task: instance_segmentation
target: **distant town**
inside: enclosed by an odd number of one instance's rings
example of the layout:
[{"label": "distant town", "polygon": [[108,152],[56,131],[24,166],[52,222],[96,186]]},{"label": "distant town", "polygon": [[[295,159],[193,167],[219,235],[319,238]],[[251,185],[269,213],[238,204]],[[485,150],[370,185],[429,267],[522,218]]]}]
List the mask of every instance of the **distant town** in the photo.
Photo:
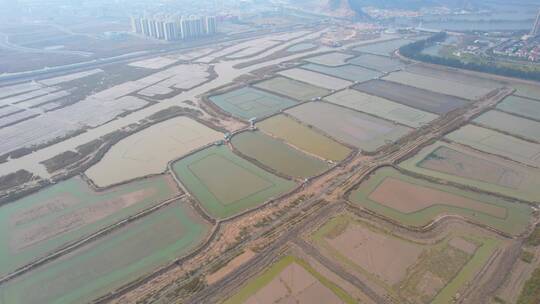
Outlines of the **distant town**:
[{"label": "distant town", "polygon": [[131,22],[132,30],[134,33],[158,39],[170,41],[196,39],[205,36],[213,35],[217,33],[217,20],[215,16],[205,16],[201,17],[197,16],[191,16],[187,17],[183,16],[171,17],[137,17],[131,16]]}]

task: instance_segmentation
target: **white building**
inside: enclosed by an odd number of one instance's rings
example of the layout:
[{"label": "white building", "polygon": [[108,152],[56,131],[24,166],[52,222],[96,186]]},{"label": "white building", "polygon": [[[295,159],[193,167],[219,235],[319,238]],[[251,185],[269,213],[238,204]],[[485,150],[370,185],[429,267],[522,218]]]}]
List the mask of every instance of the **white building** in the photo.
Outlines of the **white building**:
[{"label": "white building", "polygon": [[204,18],[205,28],[205,34],[209,35],[213,35],[217,33],[217,18],[214,16],[207,16]]},{"label": "white building", "polygon": [[197,17],[199,16],[179,17],[170,17],[160,16],[153,18],[143,18],[131,17],[131,23],[133,32],[141,34],[148,37],[152,37],[158,39],[163,39],[168,41],[181,40],[189,40],[198,39],[205,36],[217,34],[217,18],[213,16]]},{"label": "white building", "polygon": [[132,16],[131,18],[131,22],[132,32],[139,34],[142,34],[142,27],[141,23],[140,18],[139,18]]}]

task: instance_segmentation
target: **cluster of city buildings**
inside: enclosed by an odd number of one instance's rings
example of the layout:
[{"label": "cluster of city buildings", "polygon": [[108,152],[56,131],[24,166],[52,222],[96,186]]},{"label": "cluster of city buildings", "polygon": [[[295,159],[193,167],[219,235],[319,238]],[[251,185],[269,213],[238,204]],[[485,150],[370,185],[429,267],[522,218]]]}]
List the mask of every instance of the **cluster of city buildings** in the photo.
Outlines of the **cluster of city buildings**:
[{"label": "cluster of city buildings", "polygon": [[513,39],[509,40],[493,49],[493,53],[500,56],[505,56],[524,59],[536,62],[540,61],[540,36],[532,36],[526,40],[520,39]]},{"label": "cluster of city buildings", "polygon": [[136,17],[132,16],[131,18],[132,32],[145,36],[168,41],[185,40],[192,40],[207,36],[217,34],[217,19],[213,16],[193,16],[185,17],[185,16],[170,18],[160,18]]}]

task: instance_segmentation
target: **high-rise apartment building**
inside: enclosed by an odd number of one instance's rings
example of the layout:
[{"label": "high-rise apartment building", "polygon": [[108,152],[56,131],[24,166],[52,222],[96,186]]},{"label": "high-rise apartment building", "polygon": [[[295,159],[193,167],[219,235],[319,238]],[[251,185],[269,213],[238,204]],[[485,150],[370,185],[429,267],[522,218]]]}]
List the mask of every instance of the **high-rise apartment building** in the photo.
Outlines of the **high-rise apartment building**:
[{"label": "high-rise apartment building", "polygon": [[170,22],[165,22],[164,26],[165,28],[164,39],[168,41],[178,40],[178,37],[176,29],[176,25],[174,22],[168,21]]},{"label": "high-rise apartment building", "polygon": [[156,21],[157,37],[159,39],[165,39],[165,22],[162,20],[158,20]]},{"label": "high-rise apartment building", "polygon": [[217,18],[214,16],[207,16],[204,18],[205,30],[205,34],[210,35],[216,34],[217,32]]},{"label": "high-rise apartment building", "polygon": [[142,34],[146,36],[150,36],[150,29],[149,20],[145,18],[141,18],[140,21],[142,30]]},{"label": "high-rise apartment building", "polygon": [[141,24],[140,19],[133,16],[131,18],[131,22],[132,32],[139,34],[142,34],[142,28]]},{"label": "high-rise apartment building", "polygon": [[213,16],[203,16],[205,17],[194,16],[184,17],[186,16],[174,17],[164,17],[160,16],[155,18],[143,18],[131,17],[132,31],[148,37],[152,37],[158,39],[163,39],[168,41],[179,40],[190,40],[197,39],[209,35],[213,35],[217,33],[217,18]]},{"label": "high-rise apartment building", "polygon": [[154,38],[158,38],[157,29],[157,25],[156,20],[152,19],[151,19],[148,21],[150,30],[150,36]]}]

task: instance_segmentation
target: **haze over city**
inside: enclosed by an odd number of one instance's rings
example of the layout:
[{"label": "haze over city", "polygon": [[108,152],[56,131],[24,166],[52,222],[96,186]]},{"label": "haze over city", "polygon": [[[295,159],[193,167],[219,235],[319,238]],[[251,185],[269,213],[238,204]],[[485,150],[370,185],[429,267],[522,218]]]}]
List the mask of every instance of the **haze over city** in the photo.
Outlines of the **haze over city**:
[{"label": "haze over city", "polygon": [[311,304],[315,303],[428,304],[540,304],[540,6],[537,0],[201,0],[112,0],[0,0],[0,304],[141,303]]}]

